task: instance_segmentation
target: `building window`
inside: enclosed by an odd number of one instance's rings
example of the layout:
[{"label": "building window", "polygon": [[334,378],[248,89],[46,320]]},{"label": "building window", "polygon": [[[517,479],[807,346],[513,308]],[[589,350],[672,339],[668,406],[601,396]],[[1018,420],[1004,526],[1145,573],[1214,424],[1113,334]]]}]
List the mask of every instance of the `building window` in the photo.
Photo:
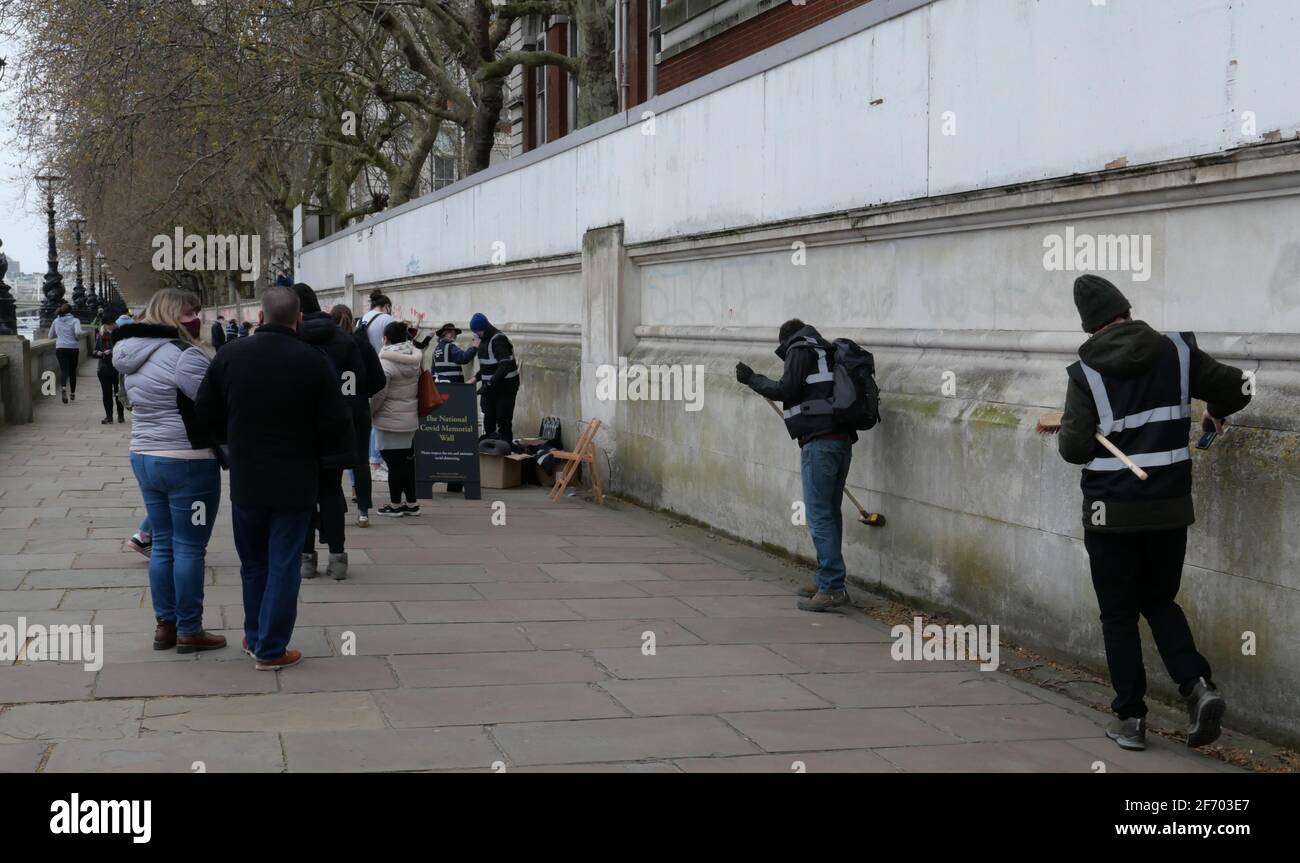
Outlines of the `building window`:
[{"label": "building window", "polygon": [[[536,120],[534,125],[533,148],[539,147],[547,142],[547,124],[548,114],[547,109],[546,66],[534,67],[535,90],[534,95],[534,116]],[[548,22],[544,20],[538,34],[536,50],[542,52],[547,51],[547,26]]]},{"label": "building window", "polygon": [[434,190],[441,189],[452,184],[457,180],[456,171],[457,161],[453,156],[435,155],[433,161],[434,176],[433,181]]},{"label": "building window", "polygon": [[662,5],[665,0],[646,0],[648,7],[648,13],[646,71],[646,99],[654,97],[657,92],[657,76],[656,57],[661,47],[661,32],[660,13]]}]

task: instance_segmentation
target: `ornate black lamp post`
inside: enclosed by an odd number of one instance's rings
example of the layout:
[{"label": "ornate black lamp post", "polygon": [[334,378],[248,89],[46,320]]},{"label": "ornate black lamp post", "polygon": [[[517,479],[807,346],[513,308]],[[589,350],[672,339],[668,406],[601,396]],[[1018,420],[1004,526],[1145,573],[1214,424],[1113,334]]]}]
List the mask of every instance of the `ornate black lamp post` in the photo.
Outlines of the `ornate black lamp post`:
[{"label": "ornate black lamp post", "polygon": [[58,308],[63,302],[65,294],[62,277],[58,269],[58,259],[55,227],[54,188],[64,178],[48,172],[35,178],[47,197],[48,237],[48,268],[43,283],[43,300],[40,307],[40,330],[48,330]]},{"label": "ornate black lamp post", "polygon": [[68,221],[73,230],[76,256],[75,282],[72,297],[73,308],[79,318],[90,319],[87,313],[86,294],[83,282],[82,263],[82,245],[81,241],[82,231],[86,223],[85,219],[75,218]]},{"label": "ornate black lamp post", "polygon": [[97,253],[96,257],[99,265],[98,268],[99,294],[103,306],[107,309],[112,310],[111,303],[107,288],[106,264],[105,263],[106,257],[102,251]]},{"label": "ornate black lamp post", "polygon": [[87,242],[87,257],[89,292],[86,303],[92,314],[97,314],[101,308],[97,293],[96,272],[95,267],[98,243],[91,237]]}]

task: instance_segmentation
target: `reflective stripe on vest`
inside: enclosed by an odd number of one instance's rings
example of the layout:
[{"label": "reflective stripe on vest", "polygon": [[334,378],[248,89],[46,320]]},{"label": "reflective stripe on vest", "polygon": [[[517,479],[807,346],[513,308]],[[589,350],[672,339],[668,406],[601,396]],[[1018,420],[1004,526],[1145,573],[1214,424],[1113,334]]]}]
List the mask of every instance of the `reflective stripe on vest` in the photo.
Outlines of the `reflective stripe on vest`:
[{"label": "reflective stripe on vest", "polygon": [[[494,354],[492,348],[492,344],[498,336],[503,335],[498,332],[492,336],[486,346],[486,357],[480,357],[479,364],[481,372],[491,375],[495,372],[496,367],[501,361],[514,358],[510,356],[497,358]],[[520,370],[516,369],[505,375],[505,379],[517,378]]]},{"label": "reflective stripe on vest", "polygon": [[817,356],[818,371],[808,375],[805,379],[806,384],[826,383],[834,381],[834,374],[828,367],[826,351],[817,345],[814,339],[808,338],[808,342],[812,344]]},{"label": "reflective stripe on vest", "polygon": [[[1178,355],[1180,379],[1180,404],[1153,408],[1116,419],[1101,374],[1081,361],[1080,365],[1089,385],[1099,415],[1098,432],[1103,436],[1140,427],[1149,423],[1182,420],[1191,417],[1190,392],[1190,347],[1177,332],[1165,334],[1175,346]],[[1150,453],[1126,453],[1138,467],[1163,467],[1190,459],[1189,448],[1184,447],[1173,450]],[[1124,470],[1128,467],[1116,457],[1093,458],[1084,467],[1088,470],[1104,472]]]},{"label": "reflective stripe on vest", "polygon": [[[804,337],[805,346],[810,347],[815,351],[817,360],[817,371],[806,376],[804,380],[805,385],[821,384],[834,382],[834,372],[829,368],[826,350],[822,348],[813,337]],[[802,414],[815,415],[828,414],[833,412],[833,407],[829,399],[813,399],[799,403],[794,407],[783,411],[784,418],[788,419]],[[792,345],[792,349],[801,345]]]},{"label": "reflective stripe on vest", "polygon": [[[1184,447],[1172,451],[1153,453],[1144,453],[1130,454],[1131,460],[1137,465],[1144,468],[1169,466],[1190,459],[1190,448]],[[1085,467],[1089,470],[1105,472],[1126,470],[1127,466],[1116,457],[1092,459]]]},{"label": "reflective stripe on vest", "polygon": [[450,360],[449,353],[452,342],[442,342],[434,351],[434,365],[435,371],[438,376],[460,382],[464,382],[464,373],[462,365]]}]

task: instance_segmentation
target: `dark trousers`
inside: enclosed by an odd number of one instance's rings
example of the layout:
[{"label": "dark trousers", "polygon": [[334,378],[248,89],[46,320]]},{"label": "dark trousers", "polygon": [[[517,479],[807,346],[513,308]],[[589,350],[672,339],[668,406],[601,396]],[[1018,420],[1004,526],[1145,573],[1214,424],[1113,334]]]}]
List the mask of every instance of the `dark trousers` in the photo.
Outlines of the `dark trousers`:
[{"label": "dark trousers", "polygon": [[257,658],[264,661],[277,659],[285,654],[294,628],[301,577],[301,551],[310,526],[312,514],[311,510],[278,510],[232,504],[232,522],[235,546],[240,558],[243,602],[245,614],[244,631],[249,648]]},{"label": "dark trousers", "polygon": [[358,509],[363,513],[368,513],[373,506],[372,493],[372,478],[370,473],[368,457],[371,427],[368,421],[363,424],[358,423],[355,428],[355,463],[357,467],[353,469],[353,483]]},{"label": "dark trousers", "polygon": [[345,547],[345,516],[347,509],[342,487],[342,470],[323,470],[319,474],[317,506],[313,512],[303,549],[303,553],[310,554],[315,550],[315,541],[317,532],[321,542],[329,547],[330,552],[336,554],[344,553]]},{"label": "dark trousers", "polygon": [[499,383],[484,389],[481,398],[485,436],[494,436],[508,442],[513,440],[513,413],[520,385],[517,378]]},{"label": "dark trousers", "polygon": [[1147,687],[1138,622],[1139,615],[1146,618],[1167,671],[1180,688],[1202,676],[1209,682],[1212,672],[1206,659],[1197,651],[1188,622],[1175,599],[1180,586],[1188,529],[1181,529],[1132,533],[1108,533],[1085,531],[1085,546],[1089,554],[1092,578],[1098,600],[1108,666],[1116,696],[1111,706],[1121,718],[1144,717],[1147,713],[1144,697]]},{"label": "dark trousers", "polygon": [[403,494],[407,503],[412,505],[416,504],[414,448],[405,449],[385,449],[380,452],[389,471],[390,502],[395,505],[402,504]]},{"label": "dark trousers", "polygon": [[56,355],[59,371],[59,387],[68,387],[73,394],[76,390],[77,370],[79,359],[79,348],[56,348]]},{"label": "dark trousers", "polygon": [[[112,419],[118,388],[118,373],[111,369],[106,372],[100,370],[97,375],[101,388],[104,409],[107,419]],[[121,404],[117,402],[117,413],[119,421],[124,420],[124,412]]]}]

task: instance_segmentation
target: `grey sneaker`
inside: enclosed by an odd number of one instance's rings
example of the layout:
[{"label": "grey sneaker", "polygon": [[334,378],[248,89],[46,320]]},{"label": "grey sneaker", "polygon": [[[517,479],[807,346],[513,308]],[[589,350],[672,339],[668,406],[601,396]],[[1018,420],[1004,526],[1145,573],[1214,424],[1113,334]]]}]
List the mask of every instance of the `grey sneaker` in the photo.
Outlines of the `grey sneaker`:
[{"label": "grey sneaker", "polygon": [[801,610],[813,612],[825,612],[840,607],[850,605],[850,599],[846,589],[832,593],[816,592],[812,597],[798,600],[797,607]]},{"label": "grey sneaker", "polygon": [[1194,748],[1212,743],[1218,739],[1221,734],[1221,721],[1226,710],[1226,702],[1214,686],[1203,678],[1199,678],[1192,690],[1184,699],[1189,709],[1189,725],[1187,746]]},{"label": "grey sneaker", "polygon": [[301,577],[304,579],[312,579],[317,577],[317,553],[314,551],[309,554],[304,552],[301,556]]},{"label": "grey sneaker", "polygon": [[330,552],[326,571],[326,575],[334,579],[340,581],[346,578],[348,567],[348,557],[346,552],[336,554]]},{"label": "grey sneaker", "polygon": [[1110,724],[1105,733],[1108,738],[1114,741],[1123,749],[1137,751],[1146,750],[1146,727],[1145,718],[1116,719]]}]

